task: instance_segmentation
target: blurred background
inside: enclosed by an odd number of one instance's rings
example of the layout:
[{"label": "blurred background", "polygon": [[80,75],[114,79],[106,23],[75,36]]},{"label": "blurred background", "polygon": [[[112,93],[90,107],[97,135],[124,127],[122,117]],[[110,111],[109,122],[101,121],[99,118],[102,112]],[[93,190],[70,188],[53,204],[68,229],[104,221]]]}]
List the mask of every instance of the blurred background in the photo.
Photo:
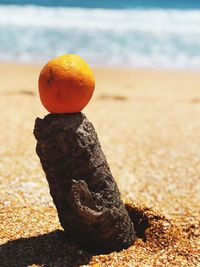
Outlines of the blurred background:
[{"label": "blurred background", "polygon": [[0,61],[38,63],[44,63],[50,58],[61,54],[70,53],[76,53],[80,55],[87,61],[94,66],[121,67],[125,68],[184,69],[200,70],[200,1],[194,0],[119,0],[40,0],[0,0]]}]

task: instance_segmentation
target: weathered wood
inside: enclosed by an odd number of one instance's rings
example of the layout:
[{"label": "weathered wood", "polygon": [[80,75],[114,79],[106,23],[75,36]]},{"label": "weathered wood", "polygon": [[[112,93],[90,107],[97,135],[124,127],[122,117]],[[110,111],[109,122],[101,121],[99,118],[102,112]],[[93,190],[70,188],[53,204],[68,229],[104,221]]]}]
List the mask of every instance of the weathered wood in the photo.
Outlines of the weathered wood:
[{"label": "weathered wood", "polygon": [[49,114],[43,119],[36,118],[34,133],[37,142],[36,151],[39,157],[50,188],[50,193],[57,209],[60,222],[66,233],[69,239],[79,243],[83,247],[95,253],[106,253],[120,250],[129,246],[133,243],[135,237],[134,228],[131,220],[120,197],[120,194],[116,183],[112,176],[104,154],[102,151],[97,135],[93,126],[88,120],[84,114],[80,113],[74,114]]}]

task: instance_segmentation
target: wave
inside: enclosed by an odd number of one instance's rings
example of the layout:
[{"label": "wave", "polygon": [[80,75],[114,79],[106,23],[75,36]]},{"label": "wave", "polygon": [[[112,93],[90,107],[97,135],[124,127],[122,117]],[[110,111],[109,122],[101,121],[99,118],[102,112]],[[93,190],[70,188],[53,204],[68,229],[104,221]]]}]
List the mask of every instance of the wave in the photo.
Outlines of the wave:
[{"label": "wave", "polygon": [[124,65],[138,67],[190,68],[200,69],[200,10],[150,9],[102,9],[55,7],[0,5],[0,59],[9,60],[15,59],[25,61],[43,61],[58,54],[67,53],[76,53],[80,54],[87,59],[90,63],[98,65]]},{"label": "wave", "polygon": [[102,30],[123,31],[127,32],[128,31],[136,30],[144,32],[163,33],[200,33],[200,10],[180,11],[176,10],[148,9],[113,10],[97,9],[68,8],[60,7],[55,8],[49,7],[27,6],[16,6],[0,6],[0,25],[9,26],[28,26],[54,28],[70,28]]}]

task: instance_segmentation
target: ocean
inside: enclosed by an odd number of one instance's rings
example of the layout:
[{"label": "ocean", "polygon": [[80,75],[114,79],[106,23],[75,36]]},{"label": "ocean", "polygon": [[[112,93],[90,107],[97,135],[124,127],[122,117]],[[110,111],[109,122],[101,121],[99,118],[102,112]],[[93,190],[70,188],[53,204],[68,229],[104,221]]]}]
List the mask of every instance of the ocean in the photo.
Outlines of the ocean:
[{"label": "ocean", "polygon": [[131,68],[176,69],[181,69],[200,70],[200,1],[186,0],[179,1],[167,0],[135,0],[73,0],[40,0],[31,1],[25,0],[0,0],[0,61],[30,62],[39,63],[45,63],[48,59],[62,54],[71,53],[79,54],[88,62],[94,66],[120,67]]}]

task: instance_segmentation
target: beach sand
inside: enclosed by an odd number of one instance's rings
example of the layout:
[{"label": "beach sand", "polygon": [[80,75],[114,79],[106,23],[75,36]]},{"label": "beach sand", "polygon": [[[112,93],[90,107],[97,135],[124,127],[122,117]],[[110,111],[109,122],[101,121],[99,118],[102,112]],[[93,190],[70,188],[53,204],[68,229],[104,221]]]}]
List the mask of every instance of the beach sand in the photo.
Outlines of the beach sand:
[{"label": "beach sand", "polygon": [[120,252],[114,252],[108,255],[91,255],[74,244],[67,241],[63,234],[49,191],[45,177],[35,150],[36,142],[32,133],[36,117],[42,117],[47,114],[40,102],[37,90],[37,78],[42,66],[15,64],[0,64],[1,81],[0,94],[0,106],[1,110],[0,123],[1,127],[0,134],[1,145],[0,152],[0,266],[18,267],[27,266],[114,266],[118,267],[149,266],[200,266],[199,250],[200,186],[200,73],[177,71],[127,70],[115,69],[95,69],[96,87],[94,96],[84,112],[95,127],[104,152],[110,165],[111,170],[119,186],[123,199],[127,204],[127,208],[131,216],[138,226],[136,230],[138,238],[134,245]]}]

